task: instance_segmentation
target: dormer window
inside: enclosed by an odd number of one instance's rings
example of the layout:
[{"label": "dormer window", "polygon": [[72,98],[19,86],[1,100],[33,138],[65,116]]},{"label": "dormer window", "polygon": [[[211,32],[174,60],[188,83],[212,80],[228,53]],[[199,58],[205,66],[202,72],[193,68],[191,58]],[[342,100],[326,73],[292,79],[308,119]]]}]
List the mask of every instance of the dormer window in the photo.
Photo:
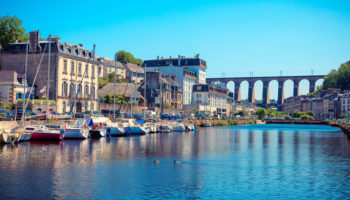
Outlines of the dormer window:
[{"label": "dormer window", "polygon": [[75,51],[76,55],[79,55],[79,50],[77,48]]},{"label": "dormer window", "polygon": [[62,51],[64,51],[64,45],[60,45],[61,52]]},{"label": "dormer window", "polygon": [[85,58],[86,56],[86,52],[84,51],[82,51],[82,54]]},{"label": "dormer window", "polygon": [[69,48],[68,47],[68,52],[71,53],[71,49]]}]

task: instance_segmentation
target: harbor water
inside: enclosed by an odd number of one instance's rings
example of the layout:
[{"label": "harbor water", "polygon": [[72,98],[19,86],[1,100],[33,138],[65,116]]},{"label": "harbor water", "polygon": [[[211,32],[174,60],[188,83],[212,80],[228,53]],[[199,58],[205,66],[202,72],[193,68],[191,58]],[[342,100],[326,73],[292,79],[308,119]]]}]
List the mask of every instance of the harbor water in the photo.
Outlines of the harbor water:
[{"label": "harbor water", "polygon": [[66,140],[58,142],[27,142],[16,145],[0,145],[0,199],[152,199],[180,199],[304,199],[346,199],[350,197],[350,140],[337,128],[328,126],[292,125],[271,125],[253,125],[217,128],[216,127],[202,128],[195,132],[155,134],[140,136],[79,140]]}]

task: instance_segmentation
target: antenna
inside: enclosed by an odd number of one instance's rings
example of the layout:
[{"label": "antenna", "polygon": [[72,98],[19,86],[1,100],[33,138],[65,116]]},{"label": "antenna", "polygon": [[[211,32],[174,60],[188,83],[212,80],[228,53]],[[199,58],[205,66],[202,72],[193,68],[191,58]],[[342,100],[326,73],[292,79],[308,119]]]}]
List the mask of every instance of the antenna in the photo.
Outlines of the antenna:
[{"label": "antenna", "polygon": [[314,71],[315,70],[311,69],[311,75],[314,75]]},{"label": "antenna", "polygon": [[283,76],[283,72],[284,71],[280,70],[280,76]]}]

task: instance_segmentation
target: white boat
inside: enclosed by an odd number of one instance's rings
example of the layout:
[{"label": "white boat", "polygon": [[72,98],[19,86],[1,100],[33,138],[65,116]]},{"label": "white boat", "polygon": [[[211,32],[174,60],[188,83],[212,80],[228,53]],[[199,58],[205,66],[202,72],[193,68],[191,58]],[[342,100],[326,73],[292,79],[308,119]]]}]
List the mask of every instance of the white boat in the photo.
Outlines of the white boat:
[{"label": "white boat", "polygon": [[128,126],[130,127],[125,127],[124,130],[126,135],[144,135],[148,132],[142,127],[136,126]]},{"label": "white boat", "polygon": [[161,125],[159,128],[159,132],[164,133],[170,133],[171,131],[170,127],[167,125]]},{"label": "white boat", "polygon": [[121,128],[119,123],[107,123],[106,126],[107,135],[112,136],[112,137],[115,136],[124,136],[125,134],[124,128]]},{"label": "white boat", "polygon": [[105,137],[107,132],[106,129],[102,128],[93,128],[89,130],[90,139],[91,138],[96,138]]},{"label": "white boat", "polygon": [[1,133],[0,134],[0,143],[10,144],[17,143],[18,143],[21,135],[21,133],[9,133],[3,132]]},{"label": "white boat", "polygon": [[71,127],[66,127],[66,130],[65,128],[63,138],[66,139],[84,139],[88,138],[89,134],[89,130],[87,128]]},{"label": "white boat", "polygon": [[187,131],[195,131],[196,129],[194,125],[187,125],[185,126]]},{"label": "white boat", "polygon": [[173,125],[172,127],[172,131],[175,132],[182,132],[186,131],[186,129],[183,125],[179,124],[177,125]]},{"label": "white boat", "polygon": [[206,127],[210,127],[213,126],[209,123],[204,123],[203,126]]}]

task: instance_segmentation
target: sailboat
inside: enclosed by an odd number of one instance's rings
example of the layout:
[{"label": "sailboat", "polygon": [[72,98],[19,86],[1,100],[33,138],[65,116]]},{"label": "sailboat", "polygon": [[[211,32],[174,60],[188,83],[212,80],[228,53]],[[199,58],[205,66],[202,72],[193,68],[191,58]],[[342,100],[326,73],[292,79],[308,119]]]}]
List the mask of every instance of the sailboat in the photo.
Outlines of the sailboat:
[{"label": "sailboat", "polygon": [[[55,125],[44,124],[40,125],[27,127],[26,126],[24,132],[26,133],[30,133],[32,134],[30,140],[61,140],[62,138],[63,133],[62,129],[60,125]],[[51,55],[51,36],[49,36],[48,47],[48,77],[46,91],[46,100],[47,104],[46,119],[48,119],[49,111],[49,103],[50,79],[50,75]],[[34,84],[36,80],[37,74],[40,68],[42,59],[45,51],[44,49],[42,56],[36,75],[34,79]],[[24,109],[25,111],[27,106],[29,99]],[[47,44],[44,48],[46,49]]]},{"label": "sailboat", "polygon": [[[4,129],[0,132],[0,143],[15,143],[27,141],[31,138],[32,133],[24,133],[22,127],[23,127],[25,112],[25,102],[23,98],[23,105],[22,110],[23,108],[22,118],[23,122],[21,127],[16,122],[8,127]],[[28,46],[29,42],[27,39],[26,46],[25,66],[25,71],[24,76],[22,80],[23,88],[23,94],[25,98],[26,90],[26,85],[25,87],[26,81],[27,70],[28,58]]]}]

